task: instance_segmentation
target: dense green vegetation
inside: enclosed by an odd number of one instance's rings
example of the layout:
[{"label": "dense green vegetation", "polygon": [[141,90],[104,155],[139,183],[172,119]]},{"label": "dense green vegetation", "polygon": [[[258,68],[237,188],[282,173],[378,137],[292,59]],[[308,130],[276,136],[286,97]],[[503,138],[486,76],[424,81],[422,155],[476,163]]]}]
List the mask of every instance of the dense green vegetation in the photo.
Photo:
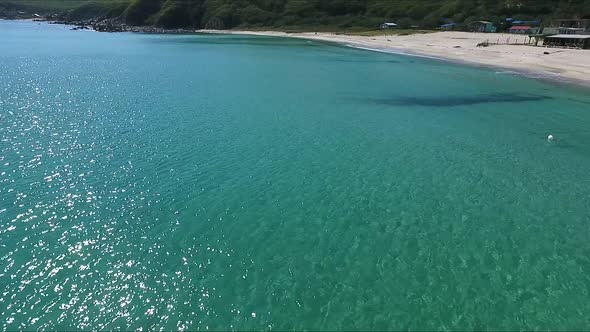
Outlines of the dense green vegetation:
[{"label": "dense green vegetation", "polygon": [[[238,27],[319,27],[350,28],[355,27],[374,28],[384,21],[393,21],[404,27],[419,26],[425,28],[436,27],[442,23],[452,21],[460,23],[484,19],[500,25],[506,17],[513,17],[517,19],[546,19],[561,17],[571,17],[586,18],[590,17],[590,0],[117,0],[98,0],[80,5],[67,14],[70,19],[86,19],[90,17],[111,18],[119,18],[122,22],[134,25],[155,25],[169,28],[182,27],[224,29]],[[84,0],[60,0],[64,6],[77,3]],[[56,4],[59,0],[46,0]],[[26,2],[35,2],[35,0],[20,0]],[[18,0],[0,0],[2,2]]]}]

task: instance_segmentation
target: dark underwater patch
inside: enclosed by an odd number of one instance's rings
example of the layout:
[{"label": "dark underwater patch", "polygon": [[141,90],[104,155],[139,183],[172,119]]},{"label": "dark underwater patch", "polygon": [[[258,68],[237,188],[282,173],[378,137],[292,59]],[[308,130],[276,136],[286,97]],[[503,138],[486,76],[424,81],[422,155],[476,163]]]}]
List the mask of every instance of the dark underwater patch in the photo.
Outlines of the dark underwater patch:
[{"label": "dark underwater patch", "polygon": [[568,98],[567,100],[574,102],[583,104],[590,105],[590,102],[581,100],[580,99]]},{"label": "dark underwater patch", "polygon": [[374,102],[379,104],[397,106],[411,106],[442,107],[447,107],[468,106],[481,104],[502,103],[519,103],[539,101],[553,99],[552,97],[540,95],[521,94],[511,93],[497,93],[493,94],[489,94],[473,96],[458,96],[424,97],[409,97],[377,98],[373,99]]}]

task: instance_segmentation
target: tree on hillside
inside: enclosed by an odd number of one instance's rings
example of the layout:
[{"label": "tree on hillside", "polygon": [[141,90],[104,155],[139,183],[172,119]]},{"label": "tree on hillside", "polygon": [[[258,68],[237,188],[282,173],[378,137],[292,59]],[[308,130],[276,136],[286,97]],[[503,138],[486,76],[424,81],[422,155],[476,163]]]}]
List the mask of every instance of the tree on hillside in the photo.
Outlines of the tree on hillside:
[{"label": "tree on hillside", "polygon": [[317,26],[348,27],[352,26],[376,28],[384,20],[402,22],[404,26],[418,25],[424,27],[436,27],[442,22],[454,21],[458,23],[467,23],[473,20],[488,20],[500,24],[508,17],[527,19],[577,18],[590,17],[590,0],[108,0],[97,0],[70,12],[71,18],[110,17],[119,16],[124,22],[134,25],[154,24],[166,27],[203,27],[223,29],[239,26]]}]

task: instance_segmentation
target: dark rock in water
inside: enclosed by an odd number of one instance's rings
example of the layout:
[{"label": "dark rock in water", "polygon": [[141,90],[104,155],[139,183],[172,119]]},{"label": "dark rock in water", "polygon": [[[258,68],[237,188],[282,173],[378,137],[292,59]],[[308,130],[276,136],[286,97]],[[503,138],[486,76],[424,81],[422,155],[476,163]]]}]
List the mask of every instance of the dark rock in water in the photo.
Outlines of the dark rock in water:
[{"label": "dark rock in water", "polygon": [[122,25],[114,24],[110,22],[99,22],[101,23],[96,23],[92,26],[95,31],[104,32],[121,32],[125,31]]},{"label": "dark rock in water", "polygon": [[89,29],[88,27],[83,25],[84,26],[77,26],[70,29],[71,30],[85,30]]},{"label": "dark rock in water", "polygon": [[156,34],[179,34],[194,33],[194,30],[182,29],[168,29],[152,26],[129,26],[116,19],[93,19],[81,21],[59,20],[60,19],[49,22],[51,24],[74,25],[70,30],[82,30],[91,29],[100,32],[132,32]]}]

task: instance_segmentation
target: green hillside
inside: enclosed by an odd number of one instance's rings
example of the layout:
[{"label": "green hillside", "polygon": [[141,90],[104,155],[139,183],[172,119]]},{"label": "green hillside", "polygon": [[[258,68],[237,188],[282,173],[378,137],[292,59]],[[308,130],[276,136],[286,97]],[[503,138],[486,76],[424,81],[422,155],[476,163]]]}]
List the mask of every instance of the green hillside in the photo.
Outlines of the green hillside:
[{"label": "green hillside", "polygon": [[460,23],[483,19],[500,24],[507,17],[513,17],[517,19],[547,19],[559,17],[568,17],[586,18],[590,17],[590,0],[118,0],[106,0],[89,2],[82,0],[20,0],[19,2],[34,6],[49,5],[63,10],[71,8],[66,17],[72,20],[87,19],[91,17],[108,18],[117,18],[125,23],[133,25],[154,25],[169,28],[185,27],[225,29],[239,27],[301,27],[348,28],[353,27],[374,28],[384,21],[393,21],[403,26],[417,25],[427,28],[435,27],[444,22],[452,21]]}]

